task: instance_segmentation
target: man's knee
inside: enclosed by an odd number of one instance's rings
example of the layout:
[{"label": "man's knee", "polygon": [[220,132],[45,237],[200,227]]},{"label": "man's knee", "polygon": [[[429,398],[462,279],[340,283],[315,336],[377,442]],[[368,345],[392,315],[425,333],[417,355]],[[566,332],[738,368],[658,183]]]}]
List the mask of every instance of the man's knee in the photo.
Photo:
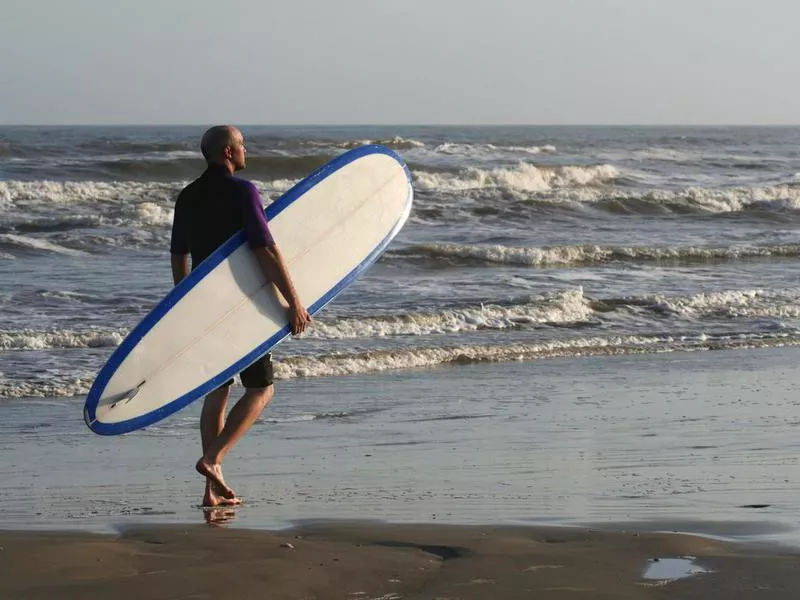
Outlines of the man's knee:
[{"label": "man's knee", "polygon": [[274,393],[274,389],[273,384],[262,388],[248,388],[247,393],[252,397],[254,402],[258,404],[262,410],[271,400]]},{"label": "man's knee", "polygon": [[229,386],[226,385],[215,390],[206,395],[204,402],[204,407],[211,408],[217,408],[224,407],[229,397]]}]

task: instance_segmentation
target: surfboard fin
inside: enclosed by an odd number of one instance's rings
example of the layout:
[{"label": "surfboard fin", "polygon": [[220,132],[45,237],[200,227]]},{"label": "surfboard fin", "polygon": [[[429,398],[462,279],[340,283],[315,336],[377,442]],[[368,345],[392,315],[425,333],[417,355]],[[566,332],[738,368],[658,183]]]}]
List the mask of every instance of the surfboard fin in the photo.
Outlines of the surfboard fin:
[{"label": "surfboard fin", "polygon": [[145,384],[147,380],[142,380],[137,386],[129,390],[106,399],[102,404],[103,406],[107,407],[107,410],[111,410],[119,405],[123,405],[133,400],[140,390]]},{"label": "surfboard fin", "polygon": [[110,409],[114,408],[121,403],[125,404],[133,400],[143,386],[147,382],[144,380],[134,388],[130,390],[117,400],[116,400],[110,405]]}]

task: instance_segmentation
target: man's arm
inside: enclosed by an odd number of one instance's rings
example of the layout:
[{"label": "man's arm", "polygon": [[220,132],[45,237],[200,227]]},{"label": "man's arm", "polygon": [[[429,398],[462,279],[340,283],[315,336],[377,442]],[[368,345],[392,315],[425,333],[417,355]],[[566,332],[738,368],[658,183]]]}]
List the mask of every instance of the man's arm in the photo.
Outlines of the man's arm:
[{"label": "man's arm", "polygon": [[311,317],[300,301],[285,263],[277,245],[273,244],[263,247],[251,248],[255,254],[265,276],[274,283],[289,305],[289,317],[292,333],[296,335],[303,332],[311,321]]},{"label": "man's arm", "polygon": [[189,254],[183,254],[171,253],[171,264],[174,284],[176,285],[189,274]]},{"label": "man's arm", "polygon": [[189,274],[189,257],[190,253],[189,236],[187,215],[185,214],[186,208],[185,198],[182,191],[176,200],[170,240],[171,265],[174,284],[176,285]]}]

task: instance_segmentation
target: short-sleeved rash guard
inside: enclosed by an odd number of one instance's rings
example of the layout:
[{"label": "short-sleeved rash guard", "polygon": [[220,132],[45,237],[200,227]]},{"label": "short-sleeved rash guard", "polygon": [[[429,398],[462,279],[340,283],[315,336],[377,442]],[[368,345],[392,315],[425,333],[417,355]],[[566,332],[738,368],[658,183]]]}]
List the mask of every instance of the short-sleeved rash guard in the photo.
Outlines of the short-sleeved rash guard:
[{"label": "short-sleeved rash guard", "polygon": [[191,254],[193,269],[236,232],[244,228],[250,248],[265,247],[274,244],[257,190],[251,182],[232,176],[223,166],[209,165],[208,169],[196,180],[183,189],[177,198],[173,223],[170,249],[173,254]]}]

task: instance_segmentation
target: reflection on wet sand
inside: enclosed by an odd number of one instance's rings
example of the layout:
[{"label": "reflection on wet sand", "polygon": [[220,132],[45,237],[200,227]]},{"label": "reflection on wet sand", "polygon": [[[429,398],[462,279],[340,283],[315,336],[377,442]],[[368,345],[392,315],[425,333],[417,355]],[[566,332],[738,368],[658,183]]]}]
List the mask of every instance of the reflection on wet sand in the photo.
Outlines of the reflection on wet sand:
[{"label": "reflection on wet sand", "polygon": [[202,512],[206,523],[214,527],[225,526],[232,522],[236,519],[237,513],[235,509],[228,507],[202,507]]}]

